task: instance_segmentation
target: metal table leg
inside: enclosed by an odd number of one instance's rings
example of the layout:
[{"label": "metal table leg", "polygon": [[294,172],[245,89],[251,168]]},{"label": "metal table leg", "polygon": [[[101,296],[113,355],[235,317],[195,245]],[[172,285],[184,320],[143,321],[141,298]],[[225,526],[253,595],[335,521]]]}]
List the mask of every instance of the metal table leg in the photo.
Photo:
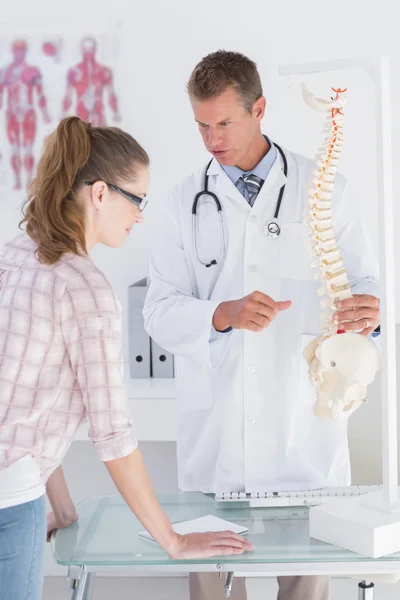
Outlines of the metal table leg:
[{"label": "metal table leg", "polygon": [[[72,595],[71,600],[90,600],[90,596],[86,596],[86,585],[88,581],[88,576],[93,574],[88,574],[83,567],[74,567],[69,568],[67,577],[68,579],[70,589],[72,589]],[[93,577],[89,577],[89,594],[93,589]]]},{"label": "metal table leg", "polygon": [[358,600],[373,600],[374,596],[374,583],[368,581],[362,580],[358,585]]},{"label": "metal table leg", "polygon": [[83,598],[83,600],[92,600],[95,577],[95,573],[93,572],[89,572],[91,573],[87,573],[86,583]]},{"label": "metal table leg", "polygon": [[230,596],[233,583],[234,572],[228,572],[226,577],[225,588],[225,598],[229,598]]},{"label": "metal table leg", "polygon": [[85,591],[87,578],[87,574],[85,571],[82,575],[81,579],[77,580],[75,580],[75,586],[73,590],[72,596],[72,600],[84,600]]}]

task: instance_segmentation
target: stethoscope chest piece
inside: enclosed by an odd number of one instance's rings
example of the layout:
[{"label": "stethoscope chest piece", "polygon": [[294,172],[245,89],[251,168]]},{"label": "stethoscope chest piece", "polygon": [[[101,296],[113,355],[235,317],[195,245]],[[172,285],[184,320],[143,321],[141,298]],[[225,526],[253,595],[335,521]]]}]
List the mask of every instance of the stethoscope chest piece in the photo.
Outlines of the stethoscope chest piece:
[{"label": "stethoscope chest piece", "polygon": [[265,225],[264,228],[264,233],[268,238],[272,239],[276,239],[280,236],[281,230],[277,222],[275,221],[271,221],[271,222]]}]

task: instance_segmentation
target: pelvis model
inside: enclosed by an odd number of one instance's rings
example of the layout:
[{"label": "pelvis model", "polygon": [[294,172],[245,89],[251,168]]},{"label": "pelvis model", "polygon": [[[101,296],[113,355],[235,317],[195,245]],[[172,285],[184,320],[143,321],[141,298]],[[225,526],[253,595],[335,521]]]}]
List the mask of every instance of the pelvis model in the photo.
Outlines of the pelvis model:
[{"label": "pelvis model", "polygon": [[321,278],[323,284],[319,291],[321,298],[321,334],[305,347],[303,354],[309,366],[309,378],[316,391],[317,399],[314,405],[314,412],[317,417],[326,420],[346,419],[366,400],[366,386],[373,381],[380,364],[379,353],[374,343],[365,337],[353,332],[337,333],[337,324],[332,317],[336,311],[335,302],[352,297],[351,290],[343,260],[334,234],[331,202],[337,168],[343,144],[343,109],[346,103],[345,90],[334,90],[334,97],[330,100],[315,98],[302,83],[303,98],[309,107],[327,113],[323,144],[319,149],[315,161],[317,165],[309,192],[306,220],[310,231],[311,249],[315,259],[313,266],[320,271],[315,276]]}]

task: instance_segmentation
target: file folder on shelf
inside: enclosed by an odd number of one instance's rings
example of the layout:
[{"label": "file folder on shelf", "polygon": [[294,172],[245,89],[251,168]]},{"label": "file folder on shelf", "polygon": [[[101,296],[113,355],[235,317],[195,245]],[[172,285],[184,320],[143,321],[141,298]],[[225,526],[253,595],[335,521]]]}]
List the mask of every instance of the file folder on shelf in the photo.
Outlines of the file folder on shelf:
[{"label": "file folder on shelf", "polygon": [[174,378],[174,357],[171,353],[166,351],[162,348],[151,338],[151,369],[152,377],[157,378]]},{"label": "file folder on shelf", "polygon": [[129,372],[130,378],[151,378],[151,355],[150,338],[144,328],[144,324],[143,309],[148,287],[147,279],[145,278],[133,284],[128,287],[128,319],[129,335],[128,339],[129,347]]}]

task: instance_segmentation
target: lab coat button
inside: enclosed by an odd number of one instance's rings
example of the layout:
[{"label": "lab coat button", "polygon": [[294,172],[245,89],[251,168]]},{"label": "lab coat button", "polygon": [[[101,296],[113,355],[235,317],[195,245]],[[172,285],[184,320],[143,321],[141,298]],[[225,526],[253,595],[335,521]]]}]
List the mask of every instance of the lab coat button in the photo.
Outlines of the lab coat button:
[{"label": "lab coat button", "polygon": [[249,267],[249,271],[252,272],[257,272],[258,269],[256,265],[252,264]]},{"label": "lab coat button", "polygon": [[256,367],[254,366],[249,366],[248,368],[248,372],[252,374],[256,373]]},{"label": "lab coat button", "polygon": [[253,215],[250,216],[250,221],[254,222],[257,221],[257,216],[253,214]]},{"label": "lab coat button", "polygon": [[256,418],[254,417],[250,417],[249,415],[248,420],[248,422],[253,425],[256,423]]}]

